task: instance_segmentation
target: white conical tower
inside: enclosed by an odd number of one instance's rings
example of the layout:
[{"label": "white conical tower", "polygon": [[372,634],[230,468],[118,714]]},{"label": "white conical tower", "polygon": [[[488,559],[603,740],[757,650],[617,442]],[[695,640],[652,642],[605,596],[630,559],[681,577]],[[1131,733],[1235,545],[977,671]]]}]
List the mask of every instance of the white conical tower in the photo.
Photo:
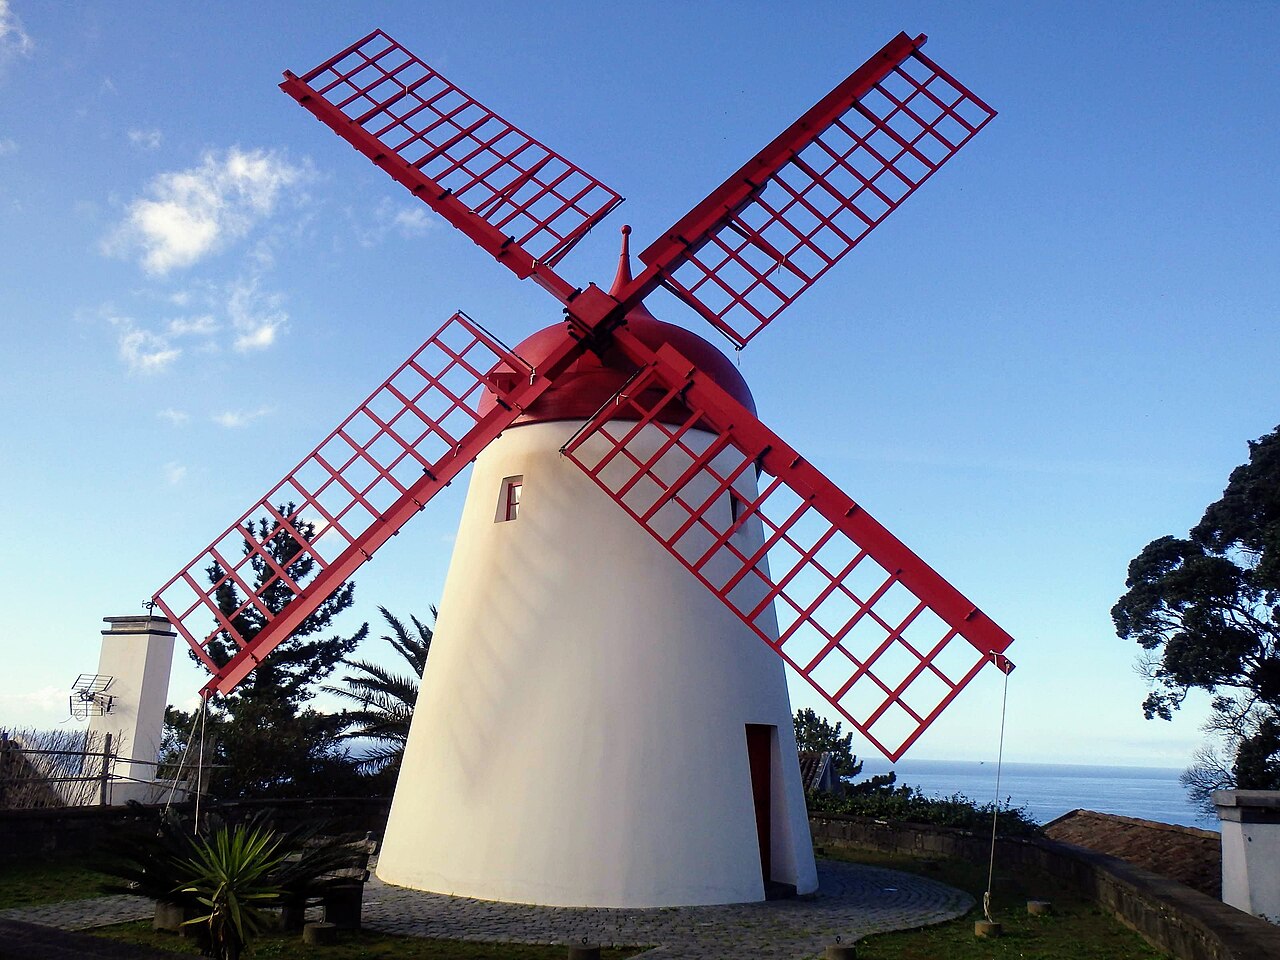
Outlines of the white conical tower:
[{"label": "white conical tower", "polygon": [[[589,354],[475,462],[426,669],[377,870],[381,880],[407,887],[475,898],[555,905],[642,907],[764,900],[767,880],[811,893],[817,884],[782,660],[558,450],[623,380]],[[751,396],[732,363],[700,337],[654,319],[641,308],[628,316],[628,329],[652,345],[670,341],[749,407]],[[537,333],[515,351],[537,364],[550,339]],[[625,245],[620,276],[628,272]]]}]

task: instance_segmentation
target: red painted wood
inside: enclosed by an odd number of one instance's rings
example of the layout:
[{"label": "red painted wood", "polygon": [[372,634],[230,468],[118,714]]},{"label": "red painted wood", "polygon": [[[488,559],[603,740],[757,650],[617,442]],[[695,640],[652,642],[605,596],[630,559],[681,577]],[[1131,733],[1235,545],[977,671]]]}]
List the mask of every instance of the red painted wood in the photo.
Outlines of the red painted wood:
[{"label": "red painted wood", "polygon": [[794,123],[639,255],[647,267],[621,298],[627,304],[661,283],[741,348],[869,234],[993,118],[996,112],[921,53],[924,36],[913,40],[901,33]]},{"label": "red painted wood", "polygon": [[[642,370],[615,403],[606,405],[566,446],[563,452],[817,690],[844,717],[889,758],[897,760],[987,663],[1011,671],[1004,653],[1013,638],[702,371],[668,344],[653,352],[623,329],[615,333],[615,345]],[[646,428],[664,437],[656,455],[642,455],[635,441]],[[656,414],[678,399],[689,411],[683,423],[671,423]],[[739,533],[753,524],[764,545],[751,551]],[[758,494],[745,496],[743,479],[758,478]],[[736,517],[728,501],[734,489],[744,502]],[[776,609],[778,637],[771,633]]]},{"label": "red painted wood", "polygon": [[[284,640],[489,443],[543,393],[584,348],[565,331],[559,343],[550,348],[537,372],[524,365],[527,375],[501,389],[494,386],[493,368],[517,369],[523,361],[460,313],[433,335],[310,454],[156,593],[154,601],[213,674],[201,694],[228,693],[276,646]],[[271,558],[269,540],[247,530],[245,525],[264,515],[273,517],[316,566],[316,573],[305,583],[294,582]],[[295,502],[298,515],[315,524],[317,535],[309,542],[285,520],[279,507]],[[221,633],[241,649],[228,663],[218,665],[210,656],[208,643]],[[239,634],[236,615],[252,608],[267,623],[251,638]],[[228,617],[219,608],[218,591],[225,584],[234,585],[244,602]],[[286,588],[294,599],[274,613],[262,598],[268,591]],[[257,586],[251,564],[255,557],[268,561],[274,574]],[[486,391],[497,389],[500,400],[481,412],[480,402]],[[211,584],[206,571],[216,564],[223,574]]]},{"label": "red painted wood", "polygon": [[[315,450],[156,594],[156,603],[214,674],[202,693],[228,692],[491,441],[518,419],[557,419],[574,397],[573,417],[583,419],[582,397],[609,400],[565,452],[887,755],[896,759],[988,661],[1007,671],[1009,636],[756,418],[745,387],[724,358],[692,335],[656,334],[642,321],[644,297],[665,285],[741,347],[829,269],[986,124],[995,112],[919,52],[923,38],[896,37],[643,252],[644,271],[635,279],[624,269],[610,294],[593,285],[577,290],[554,272],[553,265],[621,200],[619,195],[474,100],[379,30],[300,77],[287,73],[283,90],[519,277],[532,278],[565,305],[566,324],[538,334],[535,358],[520,358],[459,313]],[[289,538],[316,567],[305,578],[270,553],[272,535]],[[656,458],[641,457],[628,446],[647,427],[662,430],[666,439]],[[207,645],[222,633],[241,649],[228,663],[215,663]],[[245,598],[240,610],[223,614],[216,593],[232,586]],[[309,542],[282,508],[289,501],[318,534]],[[240,615],[252,612],[267,622],[255,635],[239,636]],[[265,514],[277,523],[265,542],[244,525]],[[263,598],[268,589],[293,597],[277,614]],[[739,533],[753,524],[765,546],[747,550]],[[761,482],[754,498],[737,489],[749,473]],[[270,573],[255,593],[255,562]],[[694,503],[688,492],[709,487],[714,495]],[[777,608],[779,636],[766,627]]]},{"label": "red painted wood", "polygon": [[532,277],[565,303],[574,291],[551,268],[623,199],[619,194],[475,100],[380,30],[375,32],[299,77],[287,71],[281,88],[344,139],[521,278]]}]

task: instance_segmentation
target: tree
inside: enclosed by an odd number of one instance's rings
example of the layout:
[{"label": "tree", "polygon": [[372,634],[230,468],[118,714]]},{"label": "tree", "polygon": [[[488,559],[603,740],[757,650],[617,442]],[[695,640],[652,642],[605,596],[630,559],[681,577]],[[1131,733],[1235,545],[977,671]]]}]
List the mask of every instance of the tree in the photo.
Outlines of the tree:
[{"label": "tree", "polygon": [[[226,797],[291,796],[361,790],[356,772],[338,739],[346,720],[305,707],[317,687],[369,633],[365,623],[352,635],[327,634],[334,619],[354,603],[354,584],[348,581],[332,593],[227,696],[210,704],[203,735],[215,747],[205,760],[216,765],[213,781],[218,792]],[[277,577],[272,565],[250,548],[250,539],[264,543],[273,560],[295,584],[306,585],[319,567],[303,546],[316,538],[315,524],[301,515],[293,502],[276,507],[289,526],[270,516],[245,522],[244,554],[250,557],[254,591],[274,617],[297,596],[284,579]],[[220,611],[246,641],[253,639],[268,621],[253,604],[240,611],[245,598],[231,580],[220,582],[226,573],[216,562],[206,570]],[[226,664],[239,648],[225,630],[208,642],[208,653],[219,666]],[[186,736],[193,717],[171,708],[166,718]]]},{"label": "tree", "polygon": [[[229,699],[284,701],[296,707],[316,695],[313,685],[327,677],[345,656],[351,653],[368,632],[367,622],[348,638],[338,635],[316,637],[329,629],[333,619],[353,605],[355,586],[351,580],[341,585],[308,616],[285,641],[276,647],[231,694]],[[304,585],[318,572],[316,559],[303,548],[316,537],[315,522],[302,517],[293,501],[275,508],[301,538],[302,542],[273,516],[245,522],[244,555],[249,556],[254,578],[253,590],[274,617],[296,598],[292,588],[249,544],[254,540],[264,543],[275,564],[282,568],[293,583]],[[214,595],[219,609],[245,641],[252,640],[266,624],[267,618],[254,604],[240,610],[245,598],[230,578],[219,585]],[[218,666],[224,666],[240,649],[225,630],[219,633],[208,643],[208,652]],[[210,584],[218,584],[226,572],[215,562],[206,571]]]},{"label": "tree", "polygon": [[1195,798],[1199,789],[1201,803],[1212,788],[1280,789],[1280,432],[1280,427],[1249,445],[1249,461],[1232,471],[1222,497],[1211,505],[1186,538],[1162,537],[1149,543],[1130,564],[1125,593],[1111,611],[1118,636],[1141,645],[1140,668],[1153,688],[1143,703],[1144,716],[1169,720],[1193,689],[1210,693],[1212,713],[1206,730],[1224,745],[1231,760],[1228,778],[1224,759],[1202,750],[1184,777]]},{"label": "tree", "polygon": [[[374,747],[358,762],[362,771],[396,776],[408,736],[423,671],[429,654],[433,630],[411,615],[412,631],[384,607],[378,608],[393,633],[380,637],[393,648],[410,670],[406,673],[398,673],[380,664],[364,660],[343,659],[343,663],[355,672],[342,677],[343,686],[327,685],[322,689],[356,705],[343,715],[349,727],[340,735],[342,739],[365,739],[374,741]],[[431,610],[433,622],[438,610],[433,606]]]},{"label": "tree", "polygon": [[828,720],[817,715],[813,709],[805,708],[796,712],[793,718],[797,747],[801,751],[829,752],[832,756],[833,771],[837,781],[854,778],[862,771],[862,764],[852,753],[852,733],[842,734],[842,721],[837,721],[833,727]]}]

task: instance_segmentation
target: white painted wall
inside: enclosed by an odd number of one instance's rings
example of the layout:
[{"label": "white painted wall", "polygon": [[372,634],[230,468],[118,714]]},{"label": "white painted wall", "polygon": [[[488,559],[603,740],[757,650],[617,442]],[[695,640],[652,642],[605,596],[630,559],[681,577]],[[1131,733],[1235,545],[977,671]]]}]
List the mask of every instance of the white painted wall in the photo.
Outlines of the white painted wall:
[{"label": "white painted wall", "polygon": [[89,730],[101,733],[111,733],[113,740],[113,750],[126,760],[116,763],[113,773],[128,780],[117,780],[109,785],[108,803],[122,804],[132,799],[142,802],[155,802],[159,793],[154,784],[156,769],[155,764],[132,761],[155,761],[163,733],[163,720],[171,671],[175,634],[168,620],[162,617],[136,616],[103,618],[110,626],[103,631],[98,674],[113,677],[112,686],[105,692],[114,698],[110,713],[90,717]]},{"label": "white painted wall", "polygon": [[1280,923],[1280,791],[1231,790],[1215,792],[1213,796],[1221,822],[1222,850],[1222,898],[1225,903],[1275,923]]},{"label": "white painted wall", "polygon": [[[638,907],[763,900],[763,888],[745,736],[749,722],[777,726],[773,789],[773,877],[807,893],[817,886],[782,661],[558,450],[579,424],[541,423],[512,428],[477,458],[440,607],[440,614],[377,870],[388,883],[463,896],[539,904]],[[519,519],[494,522],[504,477],[524,476]]]}]

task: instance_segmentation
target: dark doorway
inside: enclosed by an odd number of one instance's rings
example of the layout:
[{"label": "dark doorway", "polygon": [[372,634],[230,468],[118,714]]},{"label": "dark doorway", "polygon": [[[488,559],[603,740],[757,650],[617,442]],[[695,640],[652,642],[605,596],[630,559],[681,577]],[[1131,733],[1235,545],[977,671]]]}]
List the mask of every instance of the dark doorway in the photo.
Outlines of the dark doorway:
[{"label": "dark doorway", "polygon": [[771,863],[771,822],[772,766],[773,744],[776,729],[773,725],[746,724],[747,748],[761,863],[762,879],[767,890],[770,884],[772,874]]}]

